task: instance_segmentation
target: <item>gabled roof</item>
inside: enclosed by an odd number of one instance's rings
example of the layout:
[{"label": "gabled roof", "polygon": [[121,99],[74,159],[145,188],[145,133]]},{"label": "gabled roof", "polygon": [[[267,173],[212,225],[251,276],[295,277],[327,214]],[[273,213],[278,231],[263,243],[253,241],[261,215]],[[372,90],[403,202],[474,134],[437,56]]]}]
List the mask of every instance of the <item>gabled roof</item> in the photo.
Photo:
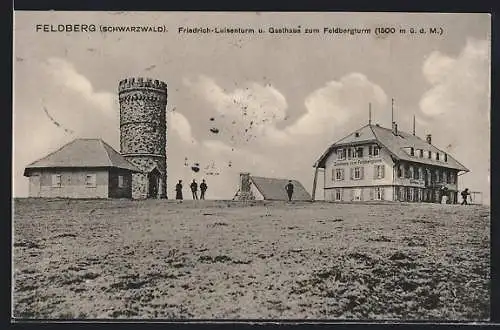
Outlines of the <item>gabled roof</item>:
[{"label": "gabled roof", "polygon": [[24,175],[27,176],[29,170],[43,168],[93,168],[97,167],[116,168],[123,169],[135,172],[141,172],[138,168],[129,162],[120,154],[105,142],[100,139],[82,139],[76,139],[64,145],[60,148],[45,157],[30,164],[26,167]]},{"label": "gabled roof", "polygon": [[[455,169],[461,171],[469,171],[468,169],[447,153],[447,162],[427,158],[427,150],[434,153],[438,152],[444,154],[446,153],[433,145],[428,143],[417,136],[398,130],[398,134],[394,135],[391,129],[385,128],[378,125],[373,125],[369,124],[353,132],[347,136],[331,145],[314,165],[323,168],[326,160],[337,146],[361,144],[372,141],[387,149],[394,158],[401,160]],[[416,156],[418,149],[424,149],[424,156],[422,158],[409,155],[404,149],[414,147]]]},{"label": "gabled roof", "polygon": [[[289,180],[287,179],[270,178],[254,176],[250,176],[250,179],[256,188],[263,196],[265,200],[288,200],[288,197],[285,188]],[[291,180],[294,187],[294,191],[293,195],[292,200],[301,201],[310,201],[311,197],[300,182],[296,180]]]}]

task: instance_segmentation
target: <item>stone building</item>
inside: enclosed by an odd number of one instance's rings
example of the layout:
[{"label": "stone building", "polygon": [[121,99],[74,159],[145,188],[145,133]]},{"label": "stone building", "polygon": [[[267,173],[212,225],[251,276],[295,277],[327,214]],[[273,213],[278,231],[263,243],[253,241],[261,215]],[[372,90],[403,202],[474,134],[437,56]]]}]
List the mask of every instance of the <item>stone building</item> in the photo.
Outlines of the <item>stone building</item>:
[{"label": "stone building", "polygon": [[75,139],[47,156],[32,163],[25,168],[24,175],[29,178],[29,197],[68,198],[132,198],[132,175],[141,171],[129,162],[110,146],[100,139]]},{"label": "stone building", "polygon": [[125,79],[119,82],[118,88],[120,109],[120,154],[100,139],[77,139],[62,147],[59,151],[27,166],[24,174],[30,179],[30,197],[104,198],[125,197],[136,199],[155,198],[167,198],[167,159],[166,155],[167,131],[166,115],[167,93],[167,85],[162,81],[138,77]]},{"label": "stone building", "polygon": [[[415,135],[398,130],[397,124],[393,122],[392,129],[385,128],[378,125],[369,124],[353,132],[330,146],[316,162],[316,173],[318,169],[324,169],[324,199],[332,201],[356,201],[379,200],[419,202],[440,202],[445,195],[449,203],[456,203],[458,199],[458,174],[470,171],[450,155],[434,146],[430,134],[423,140]],[[317,173],[314,182],[316,183]]]},{"label": "stone building", "polygon": [[140,78],[129,78],[120,81],[118,89],[120,108],[120,152],[127,160],[139,168],[141,172],[132,174],[132,198],[136,199],[153,198],[167,198],[167,184],[166,128],[167,85],[163,81]]}]

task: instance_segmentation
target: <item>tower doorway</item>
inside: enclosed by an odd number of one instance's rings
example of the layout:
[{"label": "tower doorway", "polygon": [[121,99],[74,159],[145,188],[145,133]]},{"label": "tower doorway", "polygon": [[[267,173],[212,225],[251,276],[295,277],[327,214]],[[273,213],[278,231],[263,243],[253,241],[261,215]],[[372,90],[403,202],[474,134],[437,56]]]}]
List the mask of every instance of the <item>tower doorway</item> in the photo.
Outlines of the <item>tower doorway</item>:
[{"label": "tower doorway", "polygon": [[160,174],[159,170],[155,167],[152,171],[148,173],[148,194],[147,198],[159,198],[160,187]]}]

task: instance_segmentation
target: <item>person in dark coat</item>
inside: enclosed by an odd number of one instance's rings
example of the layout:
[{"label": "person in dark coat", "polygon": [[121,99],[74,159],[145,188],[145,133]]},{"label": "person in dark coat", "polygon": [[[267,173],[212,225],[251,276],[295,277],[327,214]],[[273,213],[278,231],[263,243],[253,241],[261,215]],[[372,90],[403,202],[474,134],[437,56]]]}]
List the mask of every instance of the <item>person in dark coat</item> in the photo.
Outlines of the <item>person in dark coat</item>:
[{"label": "person in dark coat", "polygon": [[181,200],[183,199],[182,188],[183,187],[182,184],[182,180],[178,180],[180,181],[176,184],[176,189],[175,187],[176,193],[176,198],[177,200]]},{"label": "person in dark coat", "polygon": [[461,195],[463,200],[461,204],[462,205],[466,205],[468,204],[467,200],[467,196],[471,194],[469,192],[467,187],[465,190],[461,192]]},{"label": "person in dark coat", "polygon": [[195,180],[194,178],[190,186],[192,192],[192,196],[193,200],[198,200],[197,192],[198,190],[198,185]]},{"label": "person in dark coat", "polygon": [[287,186],[286,184],[285,189],[286,191],[288,196],[288,200],[291,201],[292,199],[294,188],[294,186],[291,180],[289,180]]},{"label": "person in dark coat", "polygon": [[205,198],[205,193],[207,189],[208,188],[206,183],[205,180],[206,179],[203,179],[201,184],[200,185],[200,190],[201,192],[200,199],[204,200]]}]

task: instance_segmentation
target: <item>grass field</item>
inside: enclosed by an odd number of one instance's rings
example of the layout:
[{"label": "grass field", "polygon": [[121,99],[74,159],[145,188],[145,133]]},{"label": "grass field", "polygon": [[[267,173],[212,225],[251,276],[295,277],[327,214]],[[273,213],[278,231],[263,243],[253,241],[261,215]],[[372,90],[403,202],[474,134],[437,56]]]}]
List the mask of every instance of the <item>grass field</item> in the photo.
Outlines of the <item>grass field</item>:
[{"label": "grass field", "polygon": [[17,199],[14,205],[14,284],[13,306],[15,318],[151,318],[314,319],[457,320],[489,320],[490,211],[488,207],[427,204],[357,204],[258,202],[245,205],[237,202],[210,201],[177,203],[173,201],[47,200]]}]

